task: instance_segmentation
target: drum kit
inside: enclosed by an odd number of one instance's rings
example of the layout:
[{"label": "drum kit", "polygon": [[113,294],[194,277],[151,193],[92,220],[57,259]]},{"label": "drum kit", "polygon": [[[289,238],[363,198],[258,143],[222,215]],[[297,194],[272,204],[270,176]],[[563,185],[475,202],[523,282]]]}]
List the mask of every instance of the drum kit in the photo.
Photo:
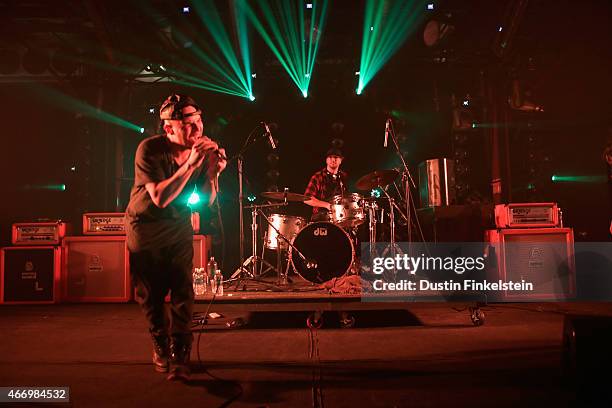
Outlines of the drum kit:
[{"label": "drum kit", "polygon": [[[264,192],[259,194],[271,203],[248,206],[252,211],[252,225],[253,255],[243,263],[243,267],[252,262],[253,277],[259,274],[256,270],[256,264],[266,264],[269,270],[277,269],[278,285],[286,284],[290,264],[297,275],[314,284],[318,284],[356,272],[356,254],[359,243],[356,232],[360,226],[368,222],[369,240],[372,245],[376,242],[377,214],[379,207],[375,198],[366,197],[359,193],[350,193],[332,197],[327,220],[308,223],[305,217],[276,213],[267,214],[261,209],[285,206],[292,202],[303,202],[309,200],[309,196],[290,192],[286,189],[281,192]],[[385,190],[398,176],[400,172],[394,170],[378,170],[361,177],[356,184],[357,190],[368,191],[377,188],[381,189],[389,202],[389,210],[390,236],[394,237],[394,209],[401,211],[392,198]],[[268,224],[263,241],[264,250],[269,249],[277,252],[277,268],[274,267],[257,254],[257,214]],[[281,257],[286,254],[287,264],[286,268],[281,268]]]}]

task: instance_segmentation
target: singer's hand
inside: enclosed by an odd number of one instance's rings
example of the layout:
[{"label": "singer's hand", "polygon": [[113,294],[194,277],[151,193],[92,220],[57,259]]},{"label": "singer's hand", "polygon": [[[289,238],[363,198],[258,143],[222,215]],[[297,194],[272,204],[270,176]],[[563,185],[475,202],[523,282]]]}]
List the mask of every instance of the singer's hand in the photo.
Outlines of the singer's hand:
[{"label": "singer's hand", "polygon": [[198,167],[202,165],[205,160],[207,156],[211,156],[209,153],[214,151],[218,149],[218,144],[207,137],[204,136],[196,141],[192,147],[189,157],[187,161],[191,167]]},{"label": "singer's hand", "polygon": [[191,149],[190,154],[187,160],[190,167],[197,167],[201,166],[205,159],[207,150],[212,149],[216,149],[216,143],[212,142],[209,138],[205,137],[201,137],[194,143]]},{"label": "singer's hand", "polygon": [[226,153],[224,148],[219,148],[218,151],[219,154],[214,153],[210,155],[208,171],[206,172],[210,180],[215,177],[219,174],[226,168],[227,164],[227,160],[220,157],[222,156],[227,158]]}]

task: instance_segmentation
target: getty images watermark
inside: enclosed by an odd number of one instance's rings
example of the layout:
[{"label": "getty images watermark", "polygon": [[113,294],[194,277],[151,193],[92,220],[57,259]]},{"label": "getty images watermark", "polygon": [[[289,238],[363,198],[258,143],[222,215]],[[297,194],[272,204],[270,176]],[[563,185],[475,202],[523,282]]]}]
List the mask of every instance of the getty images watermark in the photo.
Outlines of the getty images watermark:
[{"label": "getty images watermark", "polygon": [[423,253],[419,256],[411,256],[405,253],[400,254],[396,253],[391,257],[387,256],[373,256],[371,270],[374,275],[378,275],[380,279],[375,279],[372,284],[375,291],[396,290],[427,290],[466,291],[473,290],[477,291],[500,290],[533,291],[534,287],[533,282],[528,282],[523,279],[519,282],[499,280],[493,283],[487,280],[480,281],[473,279],[463,279],[459,280],[449,279],[438,281],[432,281],[428,279],[420,279],[416,280],[404,279],[395,280],[390,282],[385,281],[383,274],[391,272],[395,278],[398,273],[405,272],[412,276],[420,274],[438,271],[447,273],[452,272],[459,276],[469,272],[481,272],[485,270],[486,260],[484,256],[473,257],[469,256],[427,256]]},{"label": "getty images watermark", "polygon": [[[607,243],[591,243],[586,246],[575,245],[571,242],[507,242],[502,245],[479,242],[447,243],[398,243],[393,246],[387,242],[372,245],[362,244],[360,252],[363,300],[448,300],[468,298],[510,302],[585,299],[593,299],[593,293],[581,297],[578,290],[577,271],[581,266],[585,269],[581,276],[596,274],[599,269],[603,272],[587,283],[589,292],[598,291],[597,299],[612,300],[612,282],[609,282],[612,262],[612,247]],[[594,259],[598,265],[593,266]]]}]

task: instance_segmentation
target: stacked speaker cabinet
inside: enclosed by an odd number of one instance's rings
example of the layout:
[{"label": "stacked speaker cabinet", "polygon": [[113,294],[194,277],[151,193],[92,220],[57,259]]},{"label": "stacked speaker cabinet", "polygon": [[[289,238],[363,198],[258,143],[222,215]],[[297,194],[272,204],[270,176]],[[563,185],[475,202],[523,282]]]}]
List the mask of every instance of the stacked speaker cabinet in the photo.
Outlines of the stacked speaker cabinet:
[{"label": "stacked speaker cabinet", "polygon": [[60,220],[54,221],[39,221],[20,223],[13,223],[12,228],[12,244],[15,246],[2,248],[0,258],[0,302],[18,304],[55,303],[60,301],[60,293],[59,286],[62,254],[60,244],[70,229],[70,225]]},{"label": "stacked speaker cabinet", "polygon": [[61,247],[55,246],[15,246],[2,248],[0,255],[1,274],[0,285],[0,302],[7,304],[47,304],[59,302],[60,284]]},{"label": "stacked speaker cabinet", "polygon": [[533,291],[506,291],[495,293],[497,300],[506,301],[557,300],[572,299],[576,293],[576,285],[573,232],[571,228],[510,228],[506,229],[488,230],[486,234],[486,239],[490,244],[490,265],[487,278],[491,281],[508,281],[519,282],[523,281],[533,283]]},{"label": "stacked speaker cabinet", "polygon": [[63,242],[64,254],[62,273],[62,300],[69,302],[126,302],[130,300],[131,296],[129,273],[129,260],[125,236],[78,236],[65,238]]}]

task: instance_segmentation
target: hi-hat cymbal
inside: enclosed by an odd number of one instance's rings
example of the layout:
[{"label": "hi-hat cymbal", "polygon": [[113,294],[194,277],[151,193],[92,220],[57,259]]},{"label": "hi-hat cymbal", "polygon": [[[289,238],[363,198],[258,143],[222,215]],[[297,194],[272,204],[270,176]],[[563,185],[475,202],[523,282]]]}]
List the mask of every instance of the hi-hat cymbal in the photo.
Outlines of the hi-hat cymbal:
[{"label": "hi-hat cymbal", "polygon": [[356,184],[356,188],[360,190],[370,190],[377,187],[383,187],[389,184],[395,180],[399,173],[396,169],[392,169],[390,170],[377,170],[371,173],[367,174],[359,179]]},{"label": "hi-hat cymbal", "polygon": [[305,195],[295,193],[287,192],[264,192],[259,195],[265,198],[272,200],[284,201],[285,200],[295,202],[301,202],[306,201],[310,199],[310,197]]}]

